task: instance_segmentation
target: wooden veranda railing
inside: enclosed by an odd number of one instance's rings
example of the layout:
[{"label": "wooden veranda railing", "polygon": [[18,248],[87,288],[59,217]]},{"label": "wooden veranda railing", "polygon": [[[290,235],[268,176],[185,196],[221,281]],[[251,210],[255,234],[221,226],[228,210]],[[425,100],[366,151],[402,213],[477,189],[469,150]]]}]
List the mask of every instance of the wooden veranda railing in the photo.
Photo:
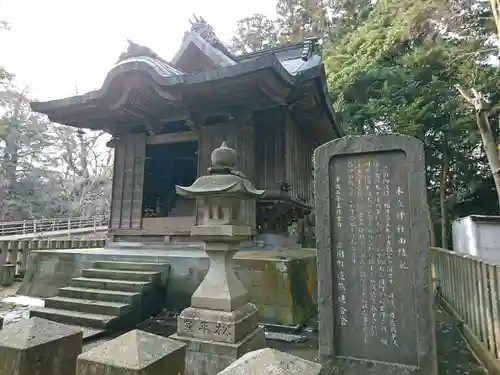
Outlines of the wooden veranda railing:
[{"label": "wooden veranda railing", "polygon": [[33,234],[34,237],[41,236],[46,232],[65,231],[70,232],[75,229],[92,228],[96,229],[99,227],[108,225],[108,216],[97,216],[99,217],[87,218],[60,218],[42,219],[6,222],[0,222],[0,236],[20,235]]},{"label": "wooden veranda railing", "polygon": [[489,374],[500,375],[500,263],[487,261],[477,257],[437,248],[431,248],[433,266],[435,273],[437,294],[444,308],[456,318],[458,327],[476,354],[488,369]]},{"label": "wooden veranda railing", "polygon": [[30,240],[8,241],[2,241],[0,238],[0,268],[6,264],[12,264],[16,266],[15,273],[16,277],[23,277],[26,270],[26,265],[29,251],[35,250],[76,249],[101,248],[105,246],[106,242],[105,240],[77,240],[73,239],[63,240]]}]

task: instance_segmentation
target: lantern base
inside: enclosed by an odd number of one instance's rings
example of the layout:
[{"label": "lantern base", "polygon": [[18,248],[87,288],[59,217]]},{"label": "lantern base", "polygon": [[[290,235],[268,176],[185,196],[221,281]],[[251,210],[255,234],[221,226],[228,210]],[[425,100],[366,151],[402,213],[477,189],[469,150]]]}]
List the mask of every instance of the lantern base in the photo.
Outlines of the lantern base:
[{"label": "lantern base", "polygon": [[210,260],[210,267],[205,277],[191,298],[191,307],[210,310],[217,310],[231,312],[237,309],[245,306],[248,301],[248,293],[244,286],[238,278],[234,271],[232,260],[239,248],[237,242],[205,242],[205,251]]},{"label": "lantern base", "polygon": [[250,333],[258,328],[258,310],[256,306],[248,302],[247,304],[231,312],[211,310],[189,307],[183,310],[178,319],[178,325],[177,332],[179,336],[195,338],[206,340],[231,343],[236,343],[244,339]]},{"label": "lantern base", "polygon": [[264,329],[259,327],[247,335],[241,340],[236,343],[228,343],[187,337],[174,334],[169,338],[186,343],[186,375],[216,375],[240,357],[249,352],[260,349],[266,348]]}]

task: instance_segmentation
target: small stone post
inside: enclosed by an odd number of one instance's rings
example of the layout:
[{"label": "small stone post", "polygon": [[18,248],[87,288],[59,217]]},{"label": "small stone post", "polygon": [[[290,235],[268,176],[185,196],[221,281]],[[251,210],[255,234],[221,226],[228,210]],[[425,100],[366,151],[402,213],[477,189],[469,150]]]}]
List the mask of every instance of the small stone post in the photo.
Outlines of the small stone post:
[{"label": "small stone post", "polygon": [[186,375],[215,375],[235,360],[250,351],[266,347],[263,329],[258,327],[257,307],[249,302],[247,291],[233,270],[232,260],[239,247],[240,242],[251,235],[251,228],[241,223],[239,219],[239,210],[242,199],[257,199],[263,195],[266,191],[255,189],[252,184],[241,172],[234,170],[236,162],[236,151],[227,147],[224,141],[221,147],[213,151],[211,156],[212,166],[209,170],[209,175],[200,177],[189,187],[176,186],[177,195],[199,199],[204,211],[203,223],[192,228],[191,235],[203,241],[205,250],[210,260],[210,267],[205,278],[192,296],[191,307],[187,308],[179,315],[177,333],[171,337],[187,343],[186,368]]},{"label": "small stone post", "polygon": [[15,246],[17,249],[17,241],[9,241],[6,247],[7,251],[5,259],[5,263],[1,265],[0,270],[0,286],[9,286],[13,284],[15,275],[16,266],[13,262],[13,250]]}]

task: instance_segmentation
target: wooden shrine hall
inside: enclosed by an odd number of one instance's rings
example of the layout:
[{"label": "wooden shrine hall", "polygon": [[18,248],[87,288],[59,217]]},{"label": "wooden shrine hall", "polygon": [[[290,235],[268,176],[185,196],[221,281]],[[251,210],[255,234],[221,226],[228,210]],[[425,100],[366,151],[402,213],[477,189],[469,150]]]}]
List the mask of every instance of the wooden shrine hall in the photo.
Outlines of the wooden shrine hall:
[{"label": "wooden shrine hall", "polygon": [[193,23],[190,31],[185,34],[180,49],[169,63],[148,48],[129,41],[128,49],[108,73],[100,89],[81,95],[45,102],[31,102],[33,110],[47,115],[51,121],[77,128],[106,131],[113,137],[108,145],[115,148],[114,167],[109,232],[111,242],[174,243],[189,241],[190,228],[202,217],[196,202],[178,197],[175,192],[175,185],[190,185],[198,176],[207,173],[211,152],[224,141],[238,152],[238,167],[258,189],[268,189],[262,201],[242,203],[241,220],[255,228],[255,239],[262,243],[286,241],[289,223],[306,217],[312,210],[312,154],[315,147],[345,134],[336,119],[327,92],[323,62],[318,50],[318,39],[312,38],[296,44],[239,55],[232,54],[215,35],[211,26],[201,19]]}]

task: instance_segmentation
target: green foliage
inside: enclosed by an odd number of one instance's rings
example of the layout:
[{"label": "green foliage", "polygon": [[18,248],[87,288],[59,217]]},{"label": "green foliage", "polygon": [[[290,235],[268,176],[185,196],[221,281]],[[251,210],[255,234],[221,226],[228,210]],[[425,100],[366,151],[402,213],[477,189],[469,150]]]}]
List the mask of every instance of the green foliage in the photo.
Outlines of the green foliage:
[{"label": "green foliage", "polygon": [[[496,30],[489,3],[481,0],[388,0],[382,1],[348,0],[313,1],[301,0],[276,0],[278,17],[274,20],[277,43],[294,42],[304,38],[312,33],[325,37],[324,59],[329,91],[334,107],[345,128],[351,133],[364,134],[391,133],[395,132],[415,136],[425,143],[429,203],[434,216],[439,219],[440,203],[440,174],[445,166],[449,169],[448,187],[446,191],[446,202],[452,216],[456,214],[453,210],[461,202],[477,195],[476,190],[492,189],[491,176],[477,128],[475,115],[456,91],[455,84],[473,87],[487,94],[494,105],[499,102],[498,86],[500,79],[498,68],[485,63],[496,51],[494,45]],[[246,34],[239,29],[239,39],[251,39],[260,32],[256,30]],[[490,207],[477,206],[474,213],[491,213]],[[266,30],[266,40],[273,40],[273,27]],[[473,206],[470,202],[460,208],[462,215]],[[494,113],[492,119],[498,137],[498,118]],[[251,49],[261,47],[255,44]]]},{"label": "green foliage", "polygon": [[275,46],[277,43],[278,35],[275,23],[263,14],[257,13],[252,16],[246,17],[238,21],[237,25],[237,29],[232,39],[232,51],[238,53],[247,53]]},{"label": "green foliage", "polygon": [[[13,79],[13,75],[5,70],[4,68],[0,66],[0,85],[4,84],[12,80]],[[9,27],[9,23],[3,20],[0,20],[0,31],[5,30],[7,30]]]},{"label": "green foliage", "polygon": [[10,85],[0,94],[0,220],[7,221],[43,217],[74,216],[89,216],[106,213],[109,208],[109,202],[111,178],[111,164],[109,156],[98,141],[102,138],[101,134],[89,134],[79,133],[74,129],[49,122],[46,117],[31,111],[27,94]]},{"label": "green foliage", "polygon": [[[435,218],[440,216],[440,173],[445,166],[450,169],[446,203],[449,210],[492,178],[483,152],[474,114],[464,103],[454,87],[458,83],[475,88],[488,94],[493,103],[497,103],[500,98],[497,87],[500,82],[500,72],[497,67],[482,63],[490,52],[487,42],[491,37],[491,26],[486,23],[477,26],[477,18],[489,12],[477,4],[461,4],[460,18],[455,17],[456,9],[450,9],[448,3],[443,1],[415,1],[406,6],[404,2],[397,2],[400,7],[392,6],[390,2],[379,2],[366,20],[355,30],[331,42],[325,54],[325,62],[331,99],[344,124],[351,133],[364,134],[391,133],[395,132],[414,136],[422,140],[425,144],[429,203]],[[481,207],[476,207],[476,213],[481,212]],[[456,214],[451,210],[452,219]]]},{"label": "green foliage", "polygon": [[[270,19],[263,14],[257,13],[242,19],[237,22],[237,28],[234,36],[232,40],[232,50],[239,53],[247,53],[283,44],[293,43],[301,41],[310,36],[319,36],[328,38],[331,34],[336,19],[329,16],[334,13],[333,0],[276,0],[276,11],[277,15],[275,19]],[[370,2],[366,0],[355,0],[353,7]]]}]

